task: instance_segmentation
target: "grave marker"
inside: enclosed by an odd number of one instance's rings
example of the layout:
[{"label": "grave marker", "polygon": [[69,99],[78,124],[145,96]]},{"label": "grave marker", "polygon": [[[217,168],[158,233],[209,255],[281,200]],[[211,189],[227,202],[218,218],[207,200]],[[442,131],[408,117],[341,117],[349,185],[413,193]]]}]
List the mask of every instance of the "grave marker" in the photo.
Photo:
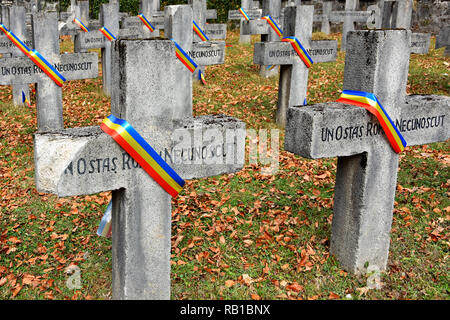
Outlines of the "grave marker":
[{"label": "grave marker", "polygon": [[[290,43],[286,42],[274,41],[276,42],[263,42],[255,44],[254,59],[254,64],[277,65],[281,65],[280,71],[279,90],[276,118],[277,124],[284,127],[286,123],[286,115],[288,108],[297,105],[302,105],[307,97],[308,69],[300,59],[298,55]],[[286,7],[284,18],[284,31],[283,36],[288,37],[293,36],[297,38],[311,57],[314,63],[335,61],[337,56],[337,41],[333,40],[317,41],[311,41],[312,33],[314,6],[299,6],[295,7]]]},{"label": "grave marker", "polygon": [[[323,103],[305,107],[289,107],[286,129],[285,149],[303,157],[314,159],[332,157],[338,157],[334,202],[334,211],[330,249],[344,268],[352,272],[362,272],[367,264],[376,266],[381,270],[385,270],[387,264],[399,157],[393,150],[376,118],[362,108],[338,103]],[[410,96],[405,98],[409,64],[409,54],[410,32],[405,30],[374,30],[349,32],[344,77],[344,90],[353,90],[374,93],[399,129],[409,146],[445,141],[449,138],[450,126],[448,119],[450,115],[450,98],[446,96]]]},{"label": "grave marker", "polygon": [[[203,41],[194,31],[193,33],[192,42],[193,40],[192,50],[184,49],[189,55],[199,66],[197,70],[193,74],[194,80],[199,81],[199,71],[205,73],[205,67],[208,65],[224,64],[225,60],[225,41]],[[207,16],[206,11],[206,0],[189,0],[188,3],[192,6],[193,12],[193,20],[204,32],[207,36],[209,38],[210,33],[206,30],[223,30],[222,35],[226,36],[226,25],[212,24],[206,24],[206,20]],[[223,38],[218,36],[216,37]]]},{"label": "grave marker", "polygon": [[[384,29],[404,29],[411,30],[411,25],[412,14],[413,8],[413,4],[412,0],[384,0],[380,3],[382,7],[382,18],[381,27]],[[410,45],[411,53],[422,54],[427,54],[429,51],[431,39],[431,35],[424,33],[411,33],[411,43]]]},{"label": "grave marker", "polygon": [[[27,57],[13,57],[0,60],[0,85],[23,84],[29,84],[36,83],[36,100],[38,131],[58,130],[63,128],[62,104],[62,89]],[[54,66],[68,81],[81,79],[96,78],[98,75],[98,57],[96,53],[60,54],[59,37],[57,27],[57,13],[35,13],[32,15],[33,37],[34,48]]]},{"label": "grave marker", "polygon": [[[246,35],[250,35],[261,34],[261,42],[271,42],[279,40],[280,38],[276,33],[269,25],[267,21],[262,19],[256,20],[242,21],[242,34]],[[281,0],[263,0],[263,4],[262,13],[263,16],[271,16],[281,29],[284,29],[280,22],[281,8]],[[267,65],[260,65],[260,75],[264,77],[269,77],[278,75],[278,66],[269,69]]]},{"label": "grave marker", "polygon": [[[75,52],[78,52],[96,48],[101,48],[102,74],[103,92],[110,97],[111,93],[111,42],[102,34],[100,30],[92,30],[89,32],[78,32],[74,39],[74,44]],[[100,21],[101,25],[107,28],[111,33],[117,37],[123,35],[119,33],[119,8],[118,4],[111,3],[113,4],[102,4],[100,11]]]},{"label": "grave marker", "polygon": [[[170,299],[171,197],[143,170],[136,164],[112,138],[97,127],[73,128],[56,132],[35,134],[36,183],[38,190],[54,193],[60,196],[67,196],[96,193],[102,191],[113,190],[112,211],[112,241],[113,299]],[[112,113],[128,121],[140,134],[168,163],[183,179],[200,178],[239,171],[243,167],[245,146],[245,125],[237,119],[225,116],[212,116],[192,117],[192,79],[190,73],[176,57],[174,42],[167,40],[119,40],[114,42],[113,53],[115,84],[111,101]],[[188,6],[170,6],[165,9],[166,15],[170,15],[174,25],[166,24],[169,37],[174,37],[179,32],[185,33],[177,19],[182,19],[192,25],[192,9]],[[183,100],[187,94],[190,100]]]},{"label": "grave marker", "polygon": [[[26,33],[25,16],[25,8],[17,6],[5,7],[2,6],[2,23],[18,37],[24,40],[25,45],[32,47],[32,44],[30,40],[26,40],[27,31]],[[0,54],[2,54],[2,60],[11,57],[23,57],[24,55],[9,39],[3,32],[0,36]],[[16,105],[23,105],[24,103],[22,99],[22,91],[25,95],[26,99],[30,100],[29,93],[29,86],[26,84],[22,84],[19,82],[14,82],[12,85],[13,103]]]},{"label": "grave marker", "polygon": [[450,56],[450,26],[445,26],[447,27],[442,28],[439,34],[436,38],[436,42],[435,47],[437,49],[444,47],[445,47],[445,50],[444,55],[446,56]]}]

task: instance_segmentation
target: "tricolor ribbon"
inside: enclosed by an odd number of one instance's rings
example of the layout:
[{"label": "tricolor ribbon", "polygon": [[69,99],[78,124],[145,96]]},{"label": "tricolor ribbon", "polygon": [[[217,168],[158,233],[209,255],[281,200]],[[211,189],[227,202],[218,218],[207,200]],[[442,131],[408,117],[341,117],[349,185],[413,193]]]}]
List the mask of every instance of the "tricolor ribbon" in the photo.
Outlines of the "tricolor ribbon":
[{"label": "tricolor ribbon", "polygon": [[176,47],[176,55],[179,60],[193,73],[197,68],[198,66],[189,56],[178,44],[175,40],[171,39],[169,39],[173,41]]},{"label": "tricolor ribbon", "polygon": [[103,217],[102,218],[99,227],[97,231],[97,235],[100,236],[107,237],[107,238],[111,237],[112,231],[112,200],[111,200],[108,205]]},{"label": "tricolor ribbon", "polygon": [[41,69],[59,86],[62,87],[64,82],[67,80],[37,51],[33,49],[30,52],[29,58]]},{"label": "tricolor ribbon", "polygon": [[283,32],[274,19],[269,15],[261,18],[261,19],[266,20],[275,32],[279,37],[282,37],[283,33]]},{"label": "tricolor ribbon", "polygon": [[296,37],[284,37],[281,42],[290,42],[292,46],[297,53],[301,60],[303,61],[307,68],[310,68],[314,62],[300,42]]},{"label": "tricolor ribbon", "polygon": [[152,32],[156,29],[155,28],[150,22],[151,21],[148,21],[146,17],[141,13],[141,14],[138,15],[138,16],[140,19],[148,29]]},{"label": "tricolor ribbon", "polygon": [[30,50],[22,41],[2,24],[0,24],[0,28],[13,43],[29,58],[41,69],[59,86],[61,87],[66,80],[38,51],[34,50]]},{"label": "tricolor ribbon", "polygon": [[341,95],[337,102],[359,106],[364,108],[377,117],[391,145],[396,153],[402,152],[407,145],[407,144],[402,135],[383,107],[381,103],[373,93],[369,93],[360,91],[344,90]]},{"label": "tricolor ribbon", "polygon": [[266,70],[270,70],[269,71],[275,68],[276,65],[270,65],[268,66],[267,66]]},{"label": "tricolor ribbon", "polygon": [[77,25],[85,32],[90,32],[89,28],[79,19],[74,17],[73,22]]},{"label": "tricolor ribbon", "polygon": [[26,98],[26,93],[25,95],[24,91],[22,91],[22,103],[24,103],[28,105],[28,107],[32,108],[31,107],[31,105],[27,97]]},{"label": "tricolor ribbon", "polygon": [[117,39],[106,27],[102,27],[100,30],[101,33],[110,41],[116,40]]},{"label": "tricolor ribbon", "polygon": [[183,187],[185,182],[156,152],[127,121],[117,118],[113,115],[111,115],[104,119],[101,125],[101,129],[112,137],[149,175],[167,192],[173,197],[176,197]]},{"label": "tricolor ribbon", "polygon": [[246,21],[249,21],[250,19],[249,17],[243,8],[240,8],[239,11]]},{"label": "tricolor ribbon", "polygon": [[199,69],[198,75],[198,79],[205,85],[206,85],[206,80],[202,71]]},{"label": "tricolor ribbon", "polygon": [[204,32],[197,24],[194,20],[193,23],[193,29],[198,36],[202,41],[209,41],[209,39]]},{"label": "tricolor ribbon", "polygon": [[27,56],[29,57],[29,55],[30,49],[13,33],[9,30],[2,24],[0,24],[0,30],[3,31],[8,38]]}]

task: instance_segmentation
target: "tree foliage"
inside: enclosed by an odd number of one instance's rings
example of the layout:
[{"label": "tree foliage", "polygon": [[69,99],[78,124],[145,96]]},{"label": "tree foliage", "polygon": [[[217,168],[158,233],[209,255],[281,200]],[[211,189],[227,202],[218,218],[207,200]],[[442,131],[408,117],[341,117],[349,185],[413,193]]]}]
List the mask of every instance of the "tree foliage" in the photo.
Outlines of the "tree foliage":
[{"label": "tree foliage", "polygon": [[[207,0],[207,7],[210,9],[217,9],[218,22],[227,22],[228,11],[231,10],[238,9],[240,5],[240,0]],[[120,0],[120,12],[127,12],[131,14],[138,14],[139,10],[139,0]],[[90,0],[90,16],[93,18],[97,18],[99,13],[101,4],[110,2],[107,0]],[[167,5],[183,4],[187,4],[187,0],[161,0],[161,10]],[[66,10],[70,4],[70,0],[60,0],[61,9]]]}]

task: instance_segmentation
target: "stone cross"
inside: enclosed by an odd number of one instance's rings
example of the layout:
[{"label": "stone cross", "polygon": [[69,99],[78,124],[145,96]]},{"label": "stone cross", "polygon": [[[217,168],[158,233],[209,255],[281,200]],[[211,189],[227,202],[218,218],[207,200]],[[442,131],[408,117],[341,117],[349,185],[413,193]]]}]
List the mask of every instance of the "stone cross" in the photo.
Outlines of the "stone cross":
[{"label": "stone cross", "polygon": [[[276,41],[280,38],[275,32],[269,25],[266,20],[258,19],[257,20],[243,21],[242,24],[242,34],[247,35],[256,35],[261,34],[261,42],[271,42]],[[283,30],[283,27],[280,19],[281,13],[281,0],[263,0],[262,16],[270,15],[277,23]],[[278,75],[278,65],[270,69],[265,65],[260,65],[260,72],[261,76],[266,77],[270,77]]]},{"label": "stone cross", "polygon": [[[32,48],[32,43],[30,40],[26,40],[27,36],[25,20],[25,8],[17,6],[7,7],[2,6],[1,15],[1,22],[29,47]],[[9,39],[3,32],[0,36],[0,54],[2,54],[2,60],[9,57],[23,57],[24,55]],[[16,105],[23,105],[22,96],[22,91],[29,101],[29,88],[28,84],[22,84],[16,81],[12,84],[13,102]]]},{"label": "stone cross", "polygon": [[76,18],[80,19],[86,26],[90,27],[92,23],[89,18],[89,1],[76,1],[78,2],[70,7],[71,11],[65,12],[60,12],[60,18],[63,22],[59,25],[59,31],[61,35],[71,35],[73,36],[80,32],[84,32],[73,22],[73,19]]},{"label": "stone cross", "polygon": [[142,33],[144,37],[157,37],[160,35],[160,31],[164,26],[164,13],[159,11],[159,0],[140,0],[140,7],[139,12],[144,14],[144,15],[156,29],[152,32],[147,28],[137,16],[127,17],[123,19],[122,24],[122,29],[137,29]]},{"label": "stone cross", "polygon": [[[254,64],[275,65],[281,65],[280,71],[279,90],[276,118],[277,124],[284,128],[286,122],[286,115],[288,108],[297,105],[302,105],[307,97],[308,73],[308,69],[293,48],[291,44],[287,42],[276,41],[274,42],[263,42],[255,44],[254,59]],[[337,56],[337,40],[311,41],[312,36],[313,18],[314,6],[297,6],[295,7],[286,7],[284,17],[284,32],[283,36],[295,36],[307,51],[314,63],[335,61]]]},{"label": "stone cross", "polygon": [[[0,59],[0,85],[23,84],[29,84],[36,83],[36,91],[37,123],[39,131],[59,130],[63,128],[62,101],[62,89],[58,86],[40,69],[27,57],[16,57]],[[33,13],[32,17],[33,37],[33,47],[69,81],[90,78],[96,78],[98,75],[98,55],[94,53],[60,54],[59,37],[57,27],[57,13]]]},{"label": "stone cross", "polygon": [[442,28],[439,34],[436,38],[436,42],[435,47],[437,49],[444,47],[445,47],[445,50],[444,55],[446,56],[450,56],[450,26],[445,26],[447,27]]},{"label": "stone cross", "polygon": [[[192,6],[193,10],[194,21],[200,26],[206,35],[210,40],[214,39],[219,40],[225,40],[227,33],[227,28],[226,24],[212,24],[206,23],[208,19],[217,19],[217,14],[216,10],[212,9],[208,10],[207,7],[206,0],[189,0],[188,3]],[[194,33],[194,42],[198,42],[202,40]]]},{"label": "stone cross", "polygon": [[[285,150],[310,159],[338,157],[334,201],[334,210],[331,239],[331,253],[335,255],[343,267],[352,272],[363,272],[366,264],[377,266],[381,270],[386,270],[390,241],[390,231],[392,222],[399,156],[394,152],[377,119],[363,108],[339,103],[323,103],[305,107],[291,107],[288,111],[285,139]],[[369,92],[375,94],[410,146],[446,141],[450,136],[450,98],[446,96],[406,96],[406,88],[409,66],[409,54],[410,30],[371,30],[350,32],[348,36],[348,49],[346,55],[343,89]]]},{"label": "stone cross", "polygon": [[[192,40],[193,41],[192,50],[187,49],[190,56],[198,65],[199,67],[193,74],[193,79],[196,81],[200,81],[198,76],[199,70],[205,73],[205,66],[210,65],[225,64],[225,41],[202,41],[195,32],[192,32],[193,35]],[[217,32],[222,34],[222,36],[217,35],[210,39],[214,39],[226,37],[226,24],[206,24],[207,14],[206,0],[190,0],[187,2],[192,6],[193,12],[193,19],[205,33],[209,39],[211,32],[207,32],[216,30]],[[187,34],[183,35],[179,35],[183,37],[190,37]],[[188,24],[185,28],[189,28]]]},{"label": "stone cross", "polygon": [[[383,0],[380,2],[382,13],[381,29],[399,29],[401,28],[409,30],[411,29],[411,25],[413,6],[413,0]],[[411,53],[422,54],[427,54],[429,51],[431,39],[431,34],[423,33],[411,33]]]},{"label": "stone cross", "polygon": [[[35,134],[36,183],[38,190],[64,196],[89,194],[112,190],[112,239],[113,299],[170,299],[171,211],[171,198],[111,137],[97,126],[62,130],[58,132]],[[245,147],[245,125],[241,121],[224,115],[192,117],[192,86],[190,73],[175,55],[175,46],[171,40],[133,39],[114,41],[113,54],[115,83],[111,103],[111,112],[116,116],[128,121],[183,179],[194,179],[236,172],[243,168]],[[164,10],[175,19],[182,18],[192,23],[192,9],[188,6],[178,6],[174,8],[169,6]],[[186,32],[175,27],[170,32]],[[189,90],[190,100],[182,100]],[[187,73],[188,77],[179,77]]]},{"label": "stone cross", "polygon": [[345,51],[346,45],[346,36],[349,31],[355,31],[355,22],[366,22],[369,17],[372,14],[368,11],[356,11],[357,5],[359,2],[359,0],[346,0],[345,5],[345,11],[331,11],[330,21],[336,23],[343,22],[342,38],[341,45],[341,51]]},{"label": "stone cross", "polygon": [[[88,49],[101,48],[102,68],[102,72],[103,92],[110,97],[111,93],[111,77],[112,79],[111,70],[111,42],[98,30],[92,30],[89,32],[78,32],[74,38],[74,44],[75,52],[80,52]],[[102,4],[100,11],[100,19],[101,25],[106,27],[109,31],[117,37],[120,36],[119,31],[119,8],[118,4]]]}]

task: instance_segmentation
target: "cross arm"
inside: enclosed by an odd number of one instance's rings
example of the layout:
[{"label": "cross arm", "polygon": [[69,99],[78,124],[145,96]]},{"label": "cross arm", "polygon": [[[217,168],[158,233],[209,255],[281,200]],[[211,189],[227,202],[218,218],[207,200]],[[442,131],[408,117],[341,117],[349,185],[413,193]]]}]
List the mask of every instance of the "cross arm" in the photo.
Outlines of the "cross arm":
[{"label": "cross arm", "polygon": [[227,35],[227,28],[226,24],[206,24],[204,30],[205,33],[208,38],[211,39],[225,40]]},{"label": "cross arm", "polygon": [[[293,63],[294,59],[300,59],[290,43],[286,42],[261,42],[255,43],[254,58],[254,63],[264,65],[289,65]],[[315,63],[324,62],[336,61],[337,53],[337,40],[319,40],[317,41],[311,41],[310,48],[306,49],[308,53]]]},{"label": "cross arm", "polygon": [[[48,133],[37,133],[34,140],[35,150],[36,184],[37,188],[40,192],[54,193],[59,196],[70,196],[90,194],[128,187],[129,176],[135,170],[142,170],[137,163],[108,135],[98,127],[88,127],[84,128],[74,128]],[[171,147],[158,149],[156,141],[148,141],[168,164],[184,179],[195,179],[240,171],[244,165],[245,151],[245,123],[230,117],[218,115],[184,119],[175,123],[176,128],[172,135]]]},{"label": "cross arm", "polygon": [[346,17],[351,17],[353,22],[362,22],[362,23],[366,22],[371,15],[371,11],[354,11],[348,10],[346,11],[332,11],[330,14],[329,18],[330,22],[334,23],[338,23],[343,22]]},{"label": "cross arm", "polygon": [[199,65],[204,66],[211,65],[224,64],[225,60],[225,41],[208,41],[206,42],[196,42],[192,44],[192,49],[188,53],[191,58]]},{"label": "cross arm", "polygon": [[243,35],[257,35],[261,34],[262,35],[269,34],[269,29],[270,27],[266,20],[258,19],[259,20],[255,20],[243,21],[241,26]]},{"label": "cross arm", "polygon": [[[355,155],[369,150],[371,145],[378,143],[388,143],[378,120],[363,108],[334,102],[320,104],[304,107],[292,107],[288,110],[285,141],[285,149],[303,157],[312,159]],[[401,107],[401,116],[397,119],[392,119],[410,146],[448,140],[450,133],[450,122],[448,118],[450,113],[450,98],[445,96],[409,96],[404,106]]]},{"label": "cross arm", "polygon": [[[49,63],[53,66],[68,80],[72,80],[94,78],[98,76],[98,55],[94,52],[88,53],[63,54],[57,59],[48,59]],[[0,85],[6,85],[14,83],[36,83],[45,76],[46,77],[45,73],[27,57],[12,57],[14,58],[0,59]]]},{"label": "cross arm", "polygon": [[[2,34],[0,36],[0,54],[11,53],[13,56],[22,55],[22,53],[6,35]],[[25,39],[24,44],[30,48],[32,48],[33,44],[31,40],[26,40]]]},{"label": "cross arm", "polygon": [[[246,9],[245,11],[251,20],[252,19],[260,19],[262,16],[262,9]],[[243,19],[243,17],[239,10],[231,10],[229,11],[228,12],[228,20],[239,20]]]}]

